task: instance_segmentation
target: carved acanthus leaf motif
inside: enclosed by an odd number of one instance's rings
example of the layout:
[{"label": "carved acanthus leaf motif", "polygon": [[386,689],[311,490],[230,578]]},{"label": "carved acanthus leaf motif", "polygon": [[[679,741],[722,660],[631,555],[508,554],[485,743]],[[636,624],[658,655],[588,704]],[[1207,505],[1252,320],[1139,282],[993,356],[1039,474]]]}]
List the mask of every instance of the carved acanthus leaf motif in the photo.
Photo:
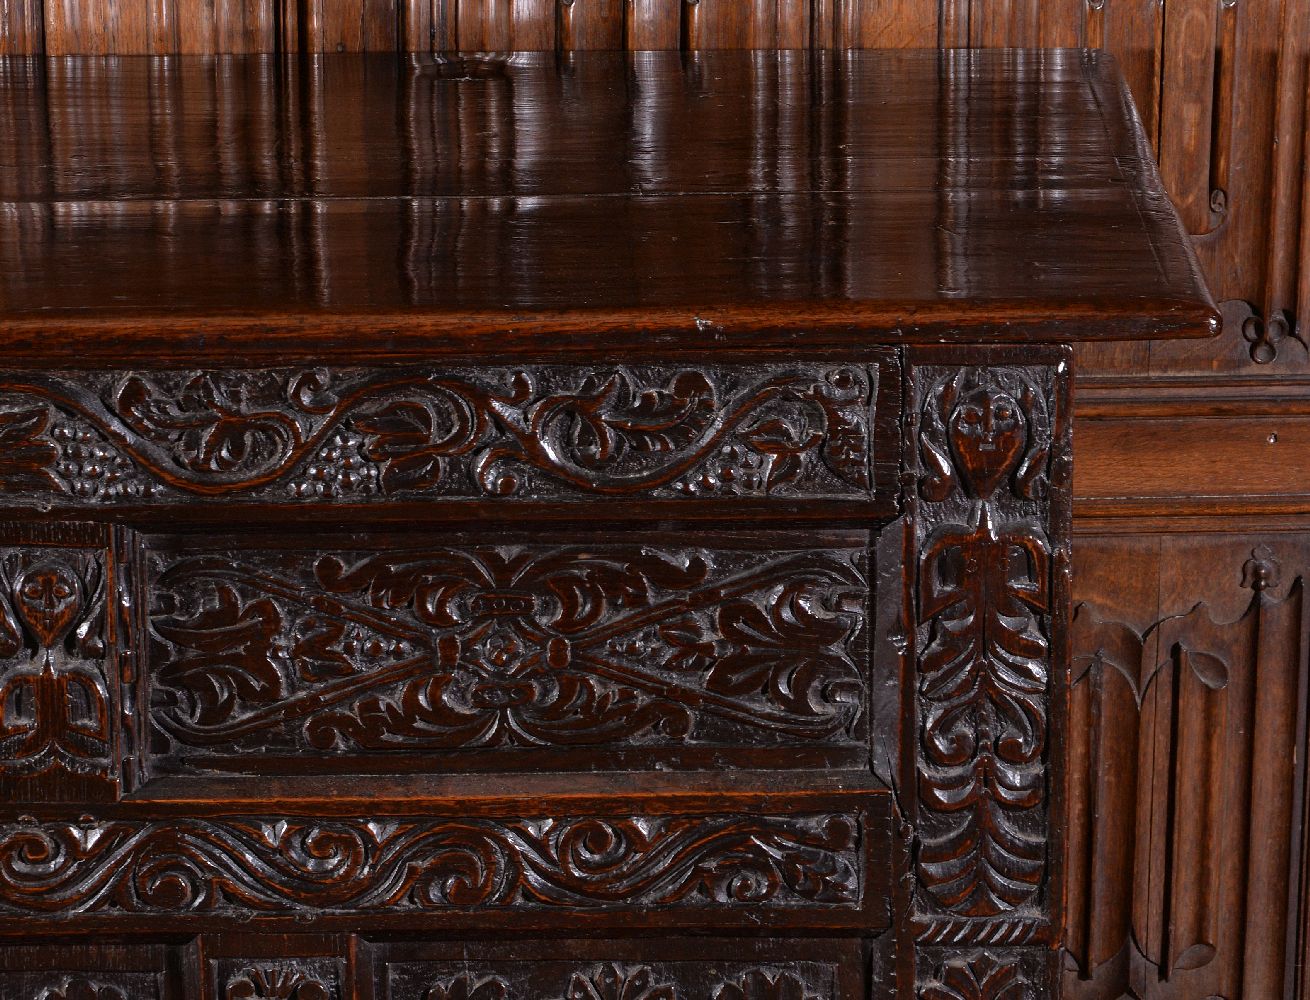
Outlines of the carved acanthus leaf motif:
[{"label": "carved acanthus leaf motif", "polygon": [[920,1000],[1030,1000],[1029,985],[1017,960],[1006,957],[999,958],[986,953],[979,953],[946,961],[940,970],[936,981],[922,986],[919,992]]},{"label": "carved acanthus leaf motif", "polygon": [[0,912],[54,915],[91,912],[129,914],[242,913],[393,912],[456,908],[735,907],[858,907],[864,882],[860,824],[854,816],[822,814],[793,816],[734,816],[527,819],[517,821],[433,819],[362,820],[258,819],[16,823],[0,826]]},{"label": "carved acanthus leaf motif", "polygon": [[721,985],[711,1000],[820,1000],[801,979],[789,972],[757,968],[746,971],[738,980]]},{"label": "carved acanthus leaf motif", "polygon": [[678,991],[674,985],[656,981],[649,967],[643,966],[628,967],[615,963],[610,963],[585,972],[574,973],[562,1000],[678,1000]]},{"label": "carved acanthus leaf motif", "polygon": [[417,493],[448,498],[499,496],[545,498],[591,494],[635,496],[870,496],[873,370],[861,367],[757,365],[680,369],[669,366],[474,368],[372,372],[355,369],[284,371],[164,372],[0,378],[0,460],[0,490],[20,497],[59,491],[80,501],[112,503],[193,495],[355,500]]},{"label": "carved acanthus leaf motif", "polygon": [[330,1000],[334,991],[310,972],[293,964],[250,967],[229,978],[224,994],[225,1000]]},{"label": "carved acanthus leaf motif", "polygon": [[479,978],[469,974],[463,974],[446,981],[435,984],[424,993],[423,1000],[508,1000],[508,986],[503,979],[493,976]]},{"label": "carved acanthus leaf motif", "polygon": [[38,992],[32,1000],[137,1000],[129,997],[118,986],[106,984],[89,977],[66,977],[57,986],[52,986]]}]

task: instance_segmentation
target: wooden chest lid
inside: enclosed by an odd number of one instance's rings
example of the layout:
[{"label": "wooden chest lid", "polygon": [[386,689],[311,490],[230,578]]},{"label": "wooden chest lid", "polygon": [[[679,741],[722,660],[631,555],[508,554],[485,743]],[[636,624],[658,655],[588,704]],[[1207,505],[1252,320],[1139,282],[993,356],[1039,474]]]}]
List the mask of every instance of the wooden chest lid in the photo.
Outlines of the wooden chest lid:
[{"label": "wooden chest lid", "polygon": [[445,355],[840,350],[875,342],[1112,339],[1211,335],[1218,320],[1112,58],[1080,50],[926,51],[509,54],[446,59],[366,55],[0,60],[0,266],[0,334],[10,365],[147,360],[412,359]]}]

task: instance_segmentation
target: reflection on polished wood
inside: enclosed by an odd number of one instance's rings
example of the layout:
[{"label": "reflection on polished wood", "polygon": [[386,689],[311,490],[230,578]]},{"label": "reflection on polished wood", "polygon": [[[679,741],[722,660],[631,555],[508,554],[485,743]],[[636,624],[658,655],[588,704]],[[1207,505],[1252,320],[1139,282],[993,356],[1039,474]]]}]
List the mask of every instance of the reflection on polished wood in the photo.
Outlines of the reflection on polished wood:
[{"label": "reflection on polished wood", "polygon": [[[0,65],[0,117],[15,140],[0,150],[0,320],[12,354],[85,351],[105,321],[173,339],[192,329],[231,334],[234,349],[262,351],[271,315],[283,329],[322,328],[330,351],[361,330],[394,331],[401,344],[422,336],[530,349],[544,333],[601,335],[630,324],[647,330],[654,344],[695,347],[716,339],[758,346],[858,342],[875,330],[888,338],[961,339],[977,324],[1003,321],[1015,337],[1051,339],[1189,334],[1212,323],[1197,273],[1109,57],[1071,50],[1054,52],[674,53],[478,56],[445,59],[323,55],[307,63],[273,57],[24,61]],[[51,345],[40,332],[57,319],[70,334]],[[156,341],[137,338],[114,349],[155,350]]]}]

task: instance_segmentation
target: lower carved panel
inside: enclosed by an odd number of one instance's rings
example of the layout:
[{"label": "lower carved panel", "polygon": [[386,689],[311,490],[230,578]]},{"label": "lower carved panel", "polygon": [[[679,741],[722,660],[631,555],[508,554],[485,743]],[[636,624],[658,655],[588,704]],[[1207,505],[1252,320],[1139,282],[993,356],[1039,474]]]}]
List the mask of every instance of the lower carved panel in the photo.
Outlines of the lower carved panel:
[{"label": "lower carved panel", "polygon": [[188,994],[183,985],[184,974],[178,949],[160,944],[114,945],[44,945],[22,942],[0,947],[0,1000],[180,1000]]},{"label": "lower carved panel", "polygon": [[853,1000],[866,995],[860,945],[856,942],[716,939],[697,941],[562,941],[546,947],[531,943],[512,948],[476,943],[457,947],[407,944],[377,947],[374,996],[388,1000]]},{"label": "lower carved panel", "polygon": [[927,948],[920,947],[918,1000],[1045,1000],[1053,995],[1046,989],[1052,952],[1043,948],[970,950]]},{"label": "lower carved panel", "polygon": [[658,921],[661,912],[682,914],[672,919],[752,920],[769,910],[782,914],[825,913],[855,921],[867,897],[885,891],[884,858],[873,874],[867,817],[857,812],[789,815],[638,816],[503,820],[386,818],[316,819],[281,817],[42,823],[26,820],[0,826],[0,914],[25,915],[28,923],[78,915],[117,919],[130,915],[186,916],[242,920],[257,916],[301,918],[350,917],[389,918],[426,914],[426,927],[437,914],[527,913],[557,910],[627,914]]}]

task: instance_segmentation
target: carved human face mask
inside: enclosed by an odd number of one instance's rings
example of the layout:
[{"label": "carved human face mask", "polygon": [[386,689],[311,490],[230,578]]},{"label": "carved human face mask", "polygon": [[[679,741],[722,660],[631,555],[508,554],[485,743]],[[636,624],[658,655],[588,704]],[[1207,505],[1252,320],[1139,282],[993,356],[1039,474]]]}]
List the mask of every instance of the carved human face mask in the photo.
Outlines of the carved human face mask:
[{"label": "carved human face mask", "polygon": [[971,391],[962,398],[951,414],[949,432],[951,446],[955,453],[966,487],[979,499],[989,499],[1017,465],[1026,442],[1026,429],[1021,411],[1015,399],[1009,394],[996,388],[980,387]]},{"label": "carved human face mask", "polygon": [[64,566],[47,562],[32,566],[20,575],[15,586],[15,609],[24,624],[43,649],[50,649],[61,641],[76,621],[81,608],[82,600],[80,586],[75,576]]}]

